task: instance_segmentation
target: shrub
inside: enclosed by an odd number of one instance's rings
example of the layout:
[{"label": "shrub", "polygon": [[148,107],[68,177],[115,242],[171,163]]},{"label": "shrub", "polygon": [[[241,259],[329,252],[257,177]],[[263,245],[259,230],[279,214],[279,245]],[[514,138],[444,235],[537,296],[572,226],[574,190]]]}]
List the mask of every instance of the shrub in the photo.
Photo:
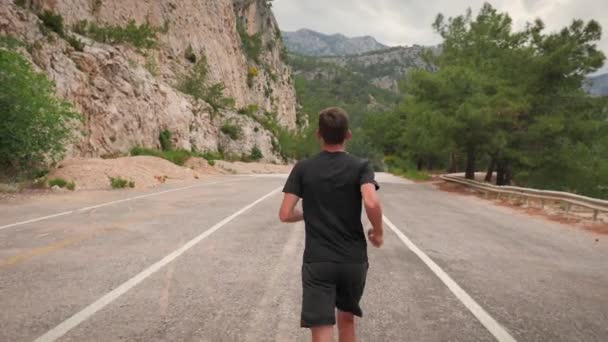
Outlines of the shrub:
[{"label": "shrub", "polygon": [[126,188],[129,184],[131,182],[120,177],[112,178],[114,177],[109,177],[112,189],[121,189]]},{"label": "shrub", "polygon": [[216,112],[220,109],[234,107],[235,101],[232,97],[225,97],[223,94],[225,87],[223,83],[216,83],[206,89],[205,95],[203,99],[205,102],[209,103]]},{"label": "shrub", "polygon": [[85,44],[79,39],[75,37],[71,36],[70,35],[67,39],[67,42],[77,51],[81,52],[84,50]]},{"label": "shrub", "polygon": [[161,145],[161,150],[164,151],[169,151],[172,149],[171,138],[171,132],[167,130],[163,130],[160,134],[159,136],[159,140]]},{"label": "shrub", "polygon": [[133,181],[129,181],[128,186],[131,188],[135,188],[135,182]]},{"label": "shrub", "polygon": [[233,140],[237,140],[239,139],[241,135],[241,131],[240,127],[230,123],[225,123],[221,128],[221,132],[226,135],[230,137]]},{"label": "shrub", "polygon": [[263,155],[260,149],[256,146],[254,146],[251,151],[249,158],[249,159],[254,161],[258,161],[263,158]]},{"label": "shrub", "polygon": [[242,46],[244,50],[247,57],[257,63],[259,63],[259,58],[261,54],[262,50],[262,37],[260,32],[251,36],[247,33],[242,21],[238,20],[237,23],[237,31],[241,40]]},{"label": "shrub", "polygon": [[200,60],[193,67],[189,74],[183,76],[177,87],[178,90],[184,93],[192,96],[196,99],[202,100],[210,104],[214,110],[216,112],[223,108],[234,106],[234,99],[224,96],[223,93],[226,87],[221,83],[217,83],[207,87],[206,83],[208,74],[208,69],[206,57],[202,56]]},{"label": "shrub", "polygon": [[58,178],[50,180],[48,182],[49,187],[52,187],[57,186],[60,188],[65,188],[68,184],[69,183],[65,180],[61,178]]},{"label": "shrub", "polygon": [[73,128],[70,122],[79,117],[68,103],[58,100],[55,96],[54,85],[47,79],[45,75],[34,72],[29,63],[18,52],[0,49],[0,173],[10,177],[21,176],[29,177],[48,164],[61,158],[65,150],[65,146],[72,136]]},{"label": "shrub", "polygon": [[68,184],[67,182],[66,188],[71,191],[74,191],[76,186],[74,182],[69,182]]},{"label": "shrub", "polygon": [[252,116],[257,112],[259,108],[258,105],[254,104],[253,104],[246,107],[238,109],[237,113],[243,115]]},{"label": "shrub", "polygon": [[194,64],[197,62],[197,57],[192,46],[193,45],[189,45],[184,54],[185,58],[190,62]]},{"label": "shrub", "polygon": [[247,79],[247,83],[250,88],[252,88],[254,84],[253,83],[254,78],[258,76],[258,71],[256,67],[253,66],[248,69]]},{"label": "shrub", "polygon": [[15,0],[14,3],[18,6],[24,8],[26,7],[26,0]]},{"label": "shrub", "polygon": [[64,27],[63,18],[61,15],[55,14],[51,11],[45,10],[44,12],[37,15],[42,22],[44,26],[52,31],[56,32],[59,36],[64,37]]},{"label": "shrub", "polygon": [[160,28],[153,27],[147,22],[137,25],[134,20],[130,20],[125,27],[117,26],[100,26],[95,23],[89,23],[86,21],[80,21],[73,26],[74,32],[87,36],[94,40],[104,43],[114,44],[125,43],[129,43],[138,48],[153,48],[157,46],[157,33]]}]

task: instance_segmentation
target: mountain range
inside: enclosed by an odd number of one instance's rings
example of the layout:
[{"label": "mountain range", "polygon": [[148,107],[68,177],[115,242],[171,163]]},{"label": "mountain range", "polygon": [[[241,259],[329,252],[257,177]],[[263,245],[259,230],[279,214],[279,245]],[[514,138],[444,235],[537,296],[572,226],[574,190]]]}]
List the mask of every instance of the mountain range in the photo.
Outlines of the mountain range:
[{"label": "mountain range", "polygon": [[294,32],[282,32],[284,43],[290,51],[298,54],[310,56],[336,56],[357,54],[389,48],[387,46],[378,42],[375,38],[368,36],[350,38],[340,34],[329,35],[306,29],[301,29]]},{"label": "mountain range", "polygon": [[601,74],[588,78],[584,88],[590,95],[595,96],[608,96],[608,73]]},{"label": "mountain range", "polygon": [[[295,74],[307,74],[308,78],[324,69],[333,64],[362,76],[376,87],[399,93],[399,81],[405,77],[409,70],[420,68],[430,70],[434,68],[425,62],[422,56],[425,51],[438,52],[440,47],[425,47],[416,45],[408,47],[403,46],[389,47],[378,42],[375,38],[368,36],[350,38],[340,34],[329,35],[306,29],[301,29],[294,32],[282,32],[285,45],[292,54],[317,58],[325,64],[317,64],[315,68],[301,69],[301,60],[294,68]],[[608,73],[588,77],[583,89],[592,96],[608,96]]]}]

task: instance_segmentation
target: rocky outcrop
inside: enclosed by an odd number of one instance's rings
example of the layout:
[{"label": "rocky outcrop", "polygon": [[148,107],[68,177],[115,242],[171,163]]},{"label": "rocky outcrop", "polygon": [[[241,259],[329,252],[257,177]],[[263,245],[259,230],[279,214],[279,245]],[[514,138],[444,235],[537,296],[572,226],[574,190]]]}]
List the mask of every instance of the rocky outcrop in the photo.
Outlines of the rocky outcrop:
[{"label": "rocky outcrop", "polygon": [[[159,133],[169,130],[174,147],[202,151],[222,151],[233,154],[248,154],[255,146],[260,149],[266,161],[280,161],[272,142],[276,139],[251,116],[236,115],[237,108],[255,105],[260,113],[268,112],[275,113],[279,124],[287,128],[295,128],[296,98],[289,67],[281,60],[282,44],[276,22],[265,0],[220,0],[208,1],[186,0],[155,1],[137,0],[37,0],[23,1],[24,6],[16,6],[13,0],[0,0],[0,33],[17,37],[29,47],[22,52],[39,70],[45,72],[56,83],[58,96],[71,102],[83,116],[81,132],[68,153],[72,157],[93,157],[124,152],[135,146],[159,148]],[[137,24],[148,23],[157,29],[158,46],[148,49],[136,48],[128,43],[108,44],[98,42],[73,32],[70,28],[84,20],[102,26],[126,26],[131,19]],[[199,60],[205,56],[208,67],[207,84],[224,84],[224,96],[234,100],[234,105],[217,110],[204,101],[198,100],[177,90],[180,80],[193,69],[193,62],[186,57],[188,49]],[[62,16],[66,32],[64,37],[41,29],[42,25],[36,14],[46,10]],[[238,124],[242,133],[234,140],[225,135],[220,128],[229,121]],[[254,38],[261,44],[255,59],[245,49],[243,40]],[[68,43],[66,37],[74,37],[85,44],[81,52]],[[242,27],[247,34],[239,33],[237,26]]]},{"label": "rocky outcrop", "polygon": [[302,29],[295,32],[282,32],[287,48],[292,52],[308,56],[335,56],[359,54],[377,50],[386,49],[386,46],[376,41],[373,37],[369,36],[349,38],[341,34],[328,35],[306,29]]}]

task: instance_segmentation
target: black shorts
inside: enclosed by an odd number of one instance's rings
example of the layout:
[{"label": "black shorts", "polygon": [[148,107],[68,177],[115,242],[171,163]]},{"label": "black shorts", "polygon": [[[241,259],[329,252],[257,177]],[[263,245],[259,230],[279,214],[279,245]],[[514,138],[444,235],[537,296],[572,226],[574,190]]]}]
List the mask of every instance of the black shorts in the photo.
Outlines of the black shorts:
[{"label": "black shorts", "polygon": [[308,328],[335,324],[335,309],[345,312],[349,312],[361,318],[362,312],[359,303],[364,290],[368,267],[368,263],[338,263],[324,262],[322,263],[304,263],[302,267],[303,300],[301,318],[301,326]]}]

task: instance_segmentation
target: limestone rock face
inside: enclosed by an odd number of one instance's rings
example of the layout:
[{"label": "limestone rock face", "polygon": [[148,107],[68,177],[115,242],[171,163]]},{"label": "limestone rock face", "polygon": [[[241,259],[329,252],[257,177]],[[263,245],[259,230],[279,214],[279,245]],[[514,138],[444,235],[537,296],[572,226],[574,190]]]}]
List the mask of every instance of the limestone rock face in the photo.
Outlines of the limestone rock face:
[{"label": "limestone rock face", "polygon": [[[296,124],[296,95],[290,69],[281,58],[283,46],[274,16],[264,0],[164,0],[160,1],[126,0],[29,0],[22,7],[15,5],[13,0],[0,0],[0,34],[13,36],[25,42],[27,48],[21,51],[33,65],[55,82],[58,96],[72,103],[84,117],[76,140],[69,150],[68,157],[94,157],[126,152],[136,145],[158,149],[160,132],[169,130],[174,148],[203,151],[223,151],[232,154],[249,154],[254,145],[261,150],[265,161],[280,161],[273,144],[277,140],[252,117],[236,114],[237,109],[256,104],[260,112],[275,113],[279,124],[292,130]],[[73,25],[83,20],[102,26],[125,26],[132,20],[137,24],[147,23],[158,29],[158,46],[148,49],[139,49],[127,43],[113,44],[100,43],[74,32]],[[208,67],[207,84],[223,83],[225,96],[234,99],[234,106],[218,110],[177,90],[180,80],[192,70],[194,64],[185,57],[190,47],[199,60],[205,56]],[[84,43],[84,51],[77,51],[63,38],[53,32],[43,33],[37,14],[47,10],[62,16],[67,36],[75,37]],[[222,133],[220,128],[227,122],[236,118],[242,133],[234,142]],[[253,58],[245,50],[243,41],[257,36],[261,43],[259,57]],[[249,38],[240,35],[237,26],[243,27]],[[255,76],[248,75],[255,69]]]}]

